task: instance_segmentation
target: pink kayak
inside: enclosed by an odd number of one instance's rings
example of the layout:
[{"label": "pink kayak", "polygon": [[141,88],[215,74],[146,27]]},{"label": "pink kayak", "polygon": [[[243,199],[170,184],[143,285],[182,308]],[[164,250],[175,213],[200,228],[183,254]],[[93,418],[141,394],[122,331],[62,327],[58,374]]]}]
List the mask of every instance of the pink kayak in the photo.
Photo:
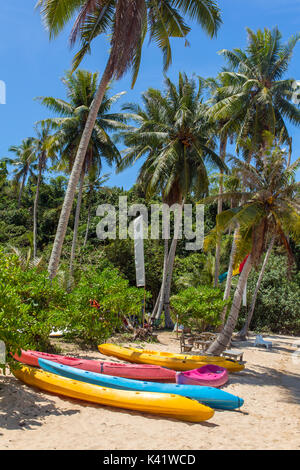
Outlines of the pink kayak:
[{"label": "pink kayak", "polygon": [[33,366],[39,367],[38,359],[47,359],[54,362],[65,365],[92,372],[103,374],[138,380],[156,381],[163,382],[176,382],[176,372],[159,366],[139,364],[126,364],[83,359],[45,353],[37,351],[26,350],[26,351],[22,350],[21,355],[22,356],[14,355],[15,359],[25,364]]},{"label": "pink kayak", "polygon": [[198,385],[214,387],[218,387],[224,385],[228,380],[228,372],[225,368],[211,364],[209,364],[200,368],[184,372],[177,372],[176,376],[176,380],[177,384]]}]

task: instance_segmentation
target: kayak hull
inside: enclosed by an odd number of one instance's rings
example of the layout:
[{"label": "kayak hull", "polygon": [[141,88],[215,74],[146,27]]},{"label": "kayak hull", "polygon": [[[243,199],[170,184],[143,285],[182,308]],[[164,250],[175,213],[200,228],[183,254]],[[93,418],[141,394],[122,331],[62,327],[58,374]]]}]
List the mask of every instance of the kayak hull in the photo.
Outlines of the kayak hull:
[{"label": "kayak hull", "polygon": [[99,351],[106,356],[111,356],[134,363],[140,363],[157,365],[178,371],[186,371],[199,368],[208,364],[214,364],[226,368],[230,372],[238,372],[244,369],[244,365],[235,360],[233,360],[219,356],[196,356],[163,352],[145,350],[136,348],[126,347],[121,347],[114,344],[105,343],[98,346]]},{"label": "kayak hull", "polygon": [[166,394],[131,392],[107,388],[77,381],[46,372],[42,370],[24,366],[19,370],[13,372],[15,377],[28,385],[33,386],[45,391],[64,396],[102,405],[156,414],[165,417],[178,419],[191,422],[200,422],[210,419],[214,414],[214,410],[195,401],[182,397],[176,395]]},{"label": "kayak hull", "polygon": [[214,387],[219,387],[225,384],[228,380],[228,372],[225,368],[211,364],[208,364],[198,369],[182,372],[176,372],[176,384],[192,385],[196,385]]},{"label": "kayak hull", "polygon": [[149,365],[125,364],[84,359],[51,354],[30,350],[26,351],[22,350],[19,357],[16,353],[14,356],[15,359],[25,364],[32,366],[39,367],[38,359],[46,359],[61,364],[92,372],[116,376],[138,380],[144,380],[166,382],[176,382],[176,375],[175,371],[153,365]]},{"label": "kayak hull", "polygon": [[210,387],[202,387],[191,385],[166,384],[143,381],[139,381],[117,377],[109,376],[81,370],[55,363],[47,360],[39,359],[40,366],[43,370],[60,375],[67,378],[93,384],[103,387],[109,387],[114,389],[132,391],[137,391],[142,393],[149,392],[180,395],[200,402],[203,404],[212,408],[230,410],[240,408],[243,404],[243,400],[236,396],[225,391]]}]

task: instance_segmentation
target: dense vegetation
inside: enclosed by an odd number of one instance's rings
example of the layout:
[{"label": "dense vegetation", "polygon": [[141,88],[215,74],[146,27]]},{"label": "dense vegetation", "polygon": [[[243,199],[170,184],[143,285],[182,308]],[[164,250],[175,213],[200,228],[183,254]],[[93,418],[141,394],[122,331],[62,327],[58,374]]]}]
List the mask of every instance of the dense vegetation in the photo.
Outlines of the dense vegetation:
[{"label": "dense vegetation", "polygon": [[[181,72],[176,83],[167,78],[163,90],[150,88],[142,94],[141,104],[130,103],[115,112],[118,95],[110,96],[110,80],[121,78],[128,69],[132,68],[134,84],[137,76],[147,27],[149,36],[163,51],[165,70],[171,62],[170,37],[185,38],[190,29],[183,17],[192,18],[212,37],[221,25],[220,11],[214,0],[163,3],[156,12],[151,2],[111,2],[103,10],[99,2],[68,1],[68,8],[56,9],[54,0],[39,0],[38,5],[51,38],[58,34],[74,14],[78,16],[71,34],[71,44],[80,39],[81,48],[74,59],[74,70],[65,74],[66,98],[38,97],[39,101],[53,112],[53,117],[36,124],[35,137],[25,137],[19,145],[9,147],[10,157],[3,158],[0,164],[0,337],[12,354],[20,348],[50,349],[49,333],[54,329],[65,329],[68,337],[94,345],[116,332],[122,332],[129,319],[141,324],[144,296],[149,320],[160,321],[163,312],[166,327],[171,327],[177,316],[184,324],[203,330],[222,329],[208,352],[217,354],[224,350],[237,326],[242,328],[240,335],[244,338],[250,329],[300,334],[300,214],[299,183],[296,176],[300,161],[291,162],[292,142],[287,124],[300,125],[300,107],[291,101],[295,94],[294,79],[285,77],[299,35],[294,36],[284,45],[278,29],[248,30],[248,46],[244,49],[222,50],[227,65],[217,77],[195,79]],[[95,229],[100,220],[95,211],[100,204],[110,204],[118,208],[120,195],[128,197],[128,204],[144,204],[149,210],[152,203],[162,203],[170,208],[176,206],[169,240],[147,238],[145,243],[146,290],[136,288],[133,240],[120,238],[99,240]],[[205,245],[195,252],[187,251],[181,238],[179,217],[186,203],[192,204],[194,213],[199,202],[205,203]],[[74,71],[90,48],[93,38],[105,32],[111,33],[111,50],[103,76],[83,70]],[[109,176],[102,174],[103,161],[121,171],[141,160],[136,184],[129,191],[105,186]],[[252,303],[253,309],[240,308],[247,284],[248,304]],[[228,156],[227,146],[230,141],[235,143],[235,156]],[[243,268],[236,278],[235,271],[243,260]],[[227,276],[223,283],[218,276],[225,272]],[[123,158],[119,149],[119,142],[125,149]]]},{"label": "dense vegetation", "polygon": [[[2,183],[1,194],[0,225],[1,257],[0,308],[1,316],[0,338],[10,344],[13,351],[18,348],[40,348],[44,350],[51,350],[49,334],[53,329],[67,329],[69,338],[96,345],[98,341],[107,339],[114,331],[122,331],[122,316],[140,315],[143,299],[143,290],[136,288],[133,241],[131,239],[99,241],[96,234],[96,226],[100,219],[95,214],[98,203],[109,203],[117,206],[119,196],[127,195],[130,204],[143,202],[149,204],[138,185],[127,191],[117,188],[100,188],[93,196],[92,213],[88,241],[84,246],[89,201],[84,196],[78,231],[78,244],[74,272],[74,284],[71,292],[67,293],[69,271],[68,267],[72,241],[72,224],[75,213],[75,204],[66,238],[60,270],[55,280],[49,281],[46,267],[65,190],[66,178],[61,176],[42,181],[38,217],[38,258],[34,260],[31,254],[32,246],[32,207],[36,178],[32,175],[24,190],[21,209],[17,209],[18,202],[13,180],[7,180]],[[174,270],[171,304],[171,313],[174,322],[178,313],[181,322],[187,325],[212,330],[220,324],[220,314],[224,305],[222,298],[223,282],[216,291],[213,287],[215,257],[213,252],[201,253],[185,251],[183,242],[179,241]],[[293,252],[296,262],[289,276],[286,256],[281,248],[277,247],[268,264],[257,299],[254,315],[250,329],[300,335],[299,303],[300,295],[300,246],[293,244]],[[147,313],[151,312],[160,288],[163,263],[163,247],[160,240],[145,240],[146,275],[148,296],[147,303]],[[233,235],[227,235],[222,243],[220,272],[226,272]],[[205,231],[207,235],[214,226],[217,209],[216,203],[209,203],[205,210]],[[254,290],[260,267],[249,276],[248,287],[248,304]],[[96,299],[101,306],[100,310],[90,307],[89,299]],[[242,308],[238,326],[242,326],[245,316],[245,308]]]}]

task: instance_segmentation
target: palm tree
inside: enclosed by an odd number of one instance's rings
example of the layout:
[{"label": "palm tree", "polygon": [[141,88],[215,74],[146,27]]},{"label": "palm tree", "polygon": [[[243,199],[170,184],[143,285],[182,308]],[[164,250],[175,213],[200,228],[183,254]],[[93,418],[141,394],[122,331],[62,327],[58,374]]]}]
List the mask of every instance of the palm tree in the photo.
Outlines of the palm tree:
[{"label": "palm tree", "polygon": [[111,47],[108,60],[100,83],[94,98],[75,159],[64,202],[48,267],[50,278],[55,276],[59,262],[63,243],[77,185],[79,180],[87,150],[99,109],[109,83],[113,79],[120,79],[130,67],[133,71],[132,87],[137,77],[141,59],[142,46],[148,31],[150,41],[154,40],[163,53],[165,70],[169,66],[172,60],[170,38],[175,37],[186,38],[190,28],[185,22],[182,15],[189,17],[201,25],[204,30],[212,37],[216,34],[221,23],[220,12],[215,0],[195,0],[178,2],[174,0],[162,0],[159,4],[152,0],[109,0],[105,3],[92,0],[71,0],[67,2],[60,0],[38,0],[37,5],[40,9],[43,21],[49,32],[50,38],[56,37],[74,15],[78,14],[71,33],[71,44],[75,43],[78,37],[81,41],[81,48],[74,60],[74,69],[78,66],[85,54],[90,51],[93,39],[102,34],[111,33]]},{"label": "palm tree", "polygon": [[[270,240],[269,245],[264,258],[253,295],[251,301],[250,308],[247,315],[245,322],[241,330],[239,331],[238,336],[241,339],[245,340],[248,334],[249,329],[254,312],[256,303],[257,297],[264,274],[272,251],[276,240],[276,234],[273,234]],[[287,179],[286,183],[290,184],[296,182],[295,174],[298,167],[297,163],[291,166],[291,147],[289,150],[287,161]]]},{"label": "palm tree", "polygon": [[23,192],[26,182],[28,176],[33,176],[33,163],[36,158],[34,146],[34,137],[29,137],[22,141],[21,145],[17,146],[11,146],[8,151],[16,154],[17,158],[14,159],[6,158],[3,161],[14,166],[15,170],[13,172],[14,178],[18,184],[21,181],[19,189],[18,202],[18,209],[21,205],[21,200]]},{"label": "palm tree", "polygon": [[[256,151],[255,146],[268,146],[264,137],[268,131],[271,135],[277,136],[281,135],[282,141],[290,144],[290,139],[286,125],[286,120],[298,126],[300,122],[300,110],[292,102],[294,78],[285,79],[284,77],[292,57],[293,51],[300,38],[300,34],[293,36],[286,45],[282,44],[281,34],[277,28],[260,30],[255,33],[247,27],[249,41],[246,50],[236,49],[232,51],[226,50],[219,51],[228,62],[228,69],[219,74],[223,84],[218,90],[219,100],[209,111],[218,120],[226,120],[221,132],[229,129],[237,134],[237,149],[242,149],[249,159],[252,151]],[[249,149],[244,145],[247,138],[251,138],[253,147]]]},{"label": "palm tree", "polygon": [[[267,135],[271,133],[291,146],[291,139],[288,134],[286,124],[287,120],[299,126],[300,121],[300,110],[291,103],[294,79],[284,79],[284,75],[289,65],[295,46],[299,40],[300,35],[293,36],[286,46],[282,44],[280,33],[276,27],[273,31],[267,30],[254,32],[248,28],[249,43],[246,52],[236,48],[232,51],[224,50],[220,52],[228,61],[228,69],[219,74],[220,86],[211,87],[215,90],[216,102],[209,110],[210,116],[218,122],[223,123],[220,130],[221,135],[226,136],[230,133],[236,135],[236,148],[238,152],[242,150],[245,160],[250,161],[253,154],[262,148],[268,148]],[[232,263],[235,256],[231,255],[226,284],[225,296],[229,295],[231,285]],[[218,198],[218,214],[221,209],[221,198]],[[233,244],[238,234],[238,229],[234,235]],[[232,246],[232,255],[236,247]]]},{"label": "palm tree", "polygon": [[[271,150],[264,147],[261,154],[256,155],[255,165],[233,158],[240,174],[242,174],[248,189],[247,193],[240,193],[239,198],[245,201],[239,207],[222,212],[217,218],[217,231],[221,232],[227,229],[230,224],[234,223],[239,226],[239,238],[237,242],[237,260],[241,259],[248,253],[247,261],[240,276],[226,324],[216,340],[208,349],[209,353],[218,354],[225,349],[230,340],[236,324],[243,294],[247,280],[252,267],[257,266],[264,251],[267,240],[270,236],[277,234],[287,251],[290,263],[292,263],[292,253],[287,236],[292,236],[296,240],[300,240],[300,216],[299,183],[291,182],[291,176],[299,165],[300,159],[292,165],[286,166],[285,152],[276,146]],[[229,199],[233,194],[223,194],[224,198]]]},{"label": "palm tree", "polygon": [[[40,102],[62,117],[44,120],[43,123],[51,126],[55,131],[52,137],[52,146],[60,151],[60,161],[57,169],[71,172],[74,165],[75,157],[80,141],[97,89],[98,73],[92,73],[79,69],[74,75],[69,71],[62,80],[67,90],[68,101],[51,97],[43,97],[37,98]],[[78,192],[74,226],[73,238],[70,261],[70,278],[72,277],[73,265],[75,257],[80,213],[84,180],[85,174],[95,178],[99,177],[102,167],[102,158],[109,165],[121,158],[119,152],[109,135],[109,131],[125,128],[126,115],[122,113],[114,113],[109,110],[123,93],[109,97],[105,94],[97,115],[81,171]]]},{"label": "palm tree", "polygon": [[139,173],[138,182],[143,183],[146,188],[146,194],[161,193],[164,202],[170,206],[179,204],[174,230],[174,235],[170,250],[168,246],[168,241],[165,235],[165,248],[163,278],[156,318],[160,316],[163,306],[165,311],[166,323],[169,323],[169,303],[172,275],[182,209],[184,203],[189,193],[194,192],[197,197],[202,196],[208,192],[208,185],[207,164],[216,165],[220,168],[226,168],[223,162],[213,150],[212,125],[205,116],[207,107],[202,98],[203,86],[203,81],[199,80],[198,86],[195,80],[191,80],[184,74],[179,74],[178,86],[172,83],[170,79],[166,79],[166,89],[164,93],[158,90],[150,89],[142,96],[144,109],[136,105],[127,105],[125,109],[132,111],[132,119],[138,123],[139,127],[123,132],[124,141],[128,148],[120,166],[120,170],[142,157],[147,157]]}]

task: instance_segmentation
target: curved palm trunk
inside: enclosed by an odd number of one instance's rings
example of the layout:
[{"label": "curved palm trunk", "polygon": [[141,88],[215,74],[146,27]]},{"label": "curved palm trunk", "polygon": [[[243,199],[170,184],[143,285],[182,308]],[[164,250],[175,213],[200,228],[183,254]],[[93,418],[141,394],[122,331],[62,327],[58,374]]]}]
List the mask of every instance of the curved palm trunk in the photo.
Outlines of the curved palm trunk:
[{"label": "curved palm trunk", "polygon": [[[236,238],[238,234],[238,229],[236,229],[234,233],[229,263],[228,272],[226,280],[226,286],[224,291],[223,300],[228,300],[230,296],[231,287],[234,261],[237,248],[236,242]],[[226,306],[223,311],[221,315],[221,324],[222,328],[224,326],[227,310],[227,306]]]},{"label": "curved palm trunk", "polygon": [[[166,277],[166,281],[164,293],[163,305],[165,317],[165,328],[173,328],[174,326],[173,322],[170,315],[170,301],[171,287],[173,271],[175,257],[178,238],[174,237],[171,245],[168,260],[168,264]],[[157,315],[157,318],[161,317]]]},{"label": "curved palm trunk", "polygon": [[156,318],[156,313],[157,313],[160,300],[161,296],[161,287],[155,303],[153,310],[151,314],[151,318],[152,320]]},{"label": "curved palm trunk", "polygon": [[111,65],[109,60],[94,98],[81,139],[69,180],[68,185],[63,204],[57,229],[48,268],[49,276],[52,280],[56,275],[61,255],[62,248],[67,228],[76,190],[81,173],[83,164],[86,154],[92,133],[97,117],[98,112],[111,77]]},{"label": "curved palm trunk", "polygon": [[[161,298],[163,298],[163,307],[165,315],[165,324],[166,328],[173,328],[174,325],[170,315],[170,299],[171,287],[173,271],[174,263],[179,232],[182,217],[182,213],[184,202],[183,200],[180,207],[179,215],[177,213],[175,218],[176,224],[174,228],[174,235],[169,252],[168,257],[166,274],[164,292],[164,297],[161,291]],[[158,311],[155,318],[160,319],[161,312]]]},{"label": "curved palm trunk", "polygon": [[26,176],[27,176],[27,172],[25,172],[23,176],[19,192],[18,200],[18,204],[17,208],[19,209],[21,205],[21,200],[25,184]]},{"label": "curved palm trunk", "polygon": [[169,240],[165,239],[164,265],[164,266],[163,271],[163,278],[161,287],[153,310],[151,316],[152,319],[159,319],[161,315],[163,310],[165,314],[165,324],[166,328],[172,328],[173,324],[172,320],[170,316],[170,311],[166,305],[166,294],[167,288],[170,296],[170,287],[168,287],[167,282],[170,278],[170,284],[171,286],[170,269],[170,253],[174,251],[174,244],[176,252],[176,246],[174,238],[171,245],[170,251],[168,254],[168,241]]},{"label": "curved palm trunk", "polygon": [[[217,242],[216,248],[215,259],[215,270],[214,283],[214,287],[218,287],[218,282],[220,266],[220,262],[221,242],[221,237],[220,237]],[[219,185],[219,194],[217,212],[218,215],[222,212],[223,208],[222,200],[223,188],[223,172],[221,169],[221,175]],[[225,159],[227,143],[227,136],[226,136],[220,139],[220,157],[224,163]]]},{"label": "curved palm trunk", "polygon": [[208,349],[207,351],[209,354],[213,354],[217,355],[224,351],[229,343],[231,339],[234,329],[236,325],[241,305],[243,295],[249,274],[250,274],[252,266],[252,259],[251,254],[247,260],[240,276],[236,290],[234,296],[231,308],[227,321],[222,331]]},{"label": "curved palm trunk", "polygon": [[84,179],[84,172],[82,169],[80,180],[77,203],[76,208],[75,218],[74,225],[73,237],[71,253],[69,269],[70,281],[70,283],[73,275],[73,265],[75,257],[76,252],[76,248],[78,231],[80,212],[81,207],[82,195]]},{"label": "curved palm trunk", "polygon": [[254,293],[252,298],[250,310],[249,310],[245,323],[243,327],[238,334],[238,336],[242,339],[246,339],[255,308],[257,297],[263,277],[268,262],[274,245],[275,239],[275,235],[273,235],[270,244],[266,253],[262,267],[259,275]]},{"label": "curved palm trunk", "polygon": [[167,276],[168,262],[168,250],[169,252],[168,240],[169,239],[165,238],[164,243],[164,258],[163,271],[163,275],[161,289],[159,295],[159,301],[155,314],[159,318],[160,318],[163,308],[164,304],[165,290]]}]

